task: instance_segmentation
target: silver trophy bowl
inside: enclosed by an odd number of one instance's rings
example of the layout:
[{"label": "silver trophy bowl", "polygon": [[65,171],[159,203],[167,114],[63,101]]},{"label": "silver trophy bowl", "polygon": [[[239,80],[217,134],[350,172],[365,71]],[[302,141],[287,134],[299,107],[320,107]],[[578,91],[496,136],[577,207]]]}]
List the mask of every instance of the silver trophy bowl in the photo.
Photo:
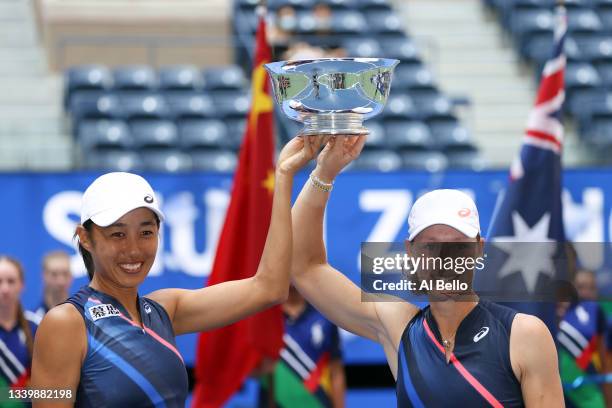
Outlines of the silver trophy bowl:
[{"label": "silver trophy bowl", "polygon": [[339,134],[354,135],[367,134],[368,130],[363,125],[363,121],[375,116],[383,110],[389,95],[393,70],[399,61],[394,59],[368,58],[332,58],[328,59],[285,61],[270,63],[264,65],[270,76],[276,100],[285,115],[294,120],[305,123],[300,135],[334,135]]}]

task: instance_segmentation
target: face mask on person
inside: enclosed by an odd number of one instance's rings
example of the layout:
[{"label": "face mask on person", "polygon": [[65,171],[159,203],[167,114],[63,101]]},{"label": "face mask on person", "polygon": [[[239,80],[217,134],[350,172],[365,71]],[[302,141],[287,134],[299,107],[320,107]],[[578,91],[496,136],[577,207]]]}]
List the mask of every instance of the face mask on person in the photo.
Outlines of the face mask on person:
[{"label": "face mask on person", "polygon": [[296,28],[297,20],[295,16],[289,15],[285,15],[287,16],[281,16],[278,21],[278,25],[282,30],[287,31],[291,31],[295,29]]}]

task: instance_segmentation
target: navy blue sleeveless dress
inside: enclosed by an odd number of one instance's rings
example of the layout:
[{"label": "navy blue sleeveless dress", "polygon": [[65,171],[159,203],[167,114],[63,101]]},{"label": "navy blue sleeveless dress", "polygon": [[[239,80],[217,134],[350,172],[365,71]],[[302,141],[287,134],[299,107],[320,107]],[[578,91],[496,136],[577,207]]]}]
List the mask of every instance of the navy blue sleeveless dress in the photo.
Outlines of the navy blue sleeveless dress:
[{"label": "navy blue sleeveless dress", "polygon": [[398,407],[523,407],[524,403],[520,384],[511,367],[509,347],[511,327],[516,312],[509,308],[481,300],[461,323],[455,337],[455,346],[449,363],[447,363],[441,337],[429,306],[418,313],[408,324],[402,336],[398,354],[398,371],[396,388]]},{"label": "navy blue sleeveless dress", "polygon": [[80,381],[76,395],[75,407],[184,407],[188,389],[187,372],[182,358],[176,347],[172,325],[168,315],[163,307],[150,299],[137,297],[143,327],[131,320],[128,313],[117,300],[88,286],[84,286],[66,301],[74,305],[84,317],[87,333],[87,353],[82,366]]}]

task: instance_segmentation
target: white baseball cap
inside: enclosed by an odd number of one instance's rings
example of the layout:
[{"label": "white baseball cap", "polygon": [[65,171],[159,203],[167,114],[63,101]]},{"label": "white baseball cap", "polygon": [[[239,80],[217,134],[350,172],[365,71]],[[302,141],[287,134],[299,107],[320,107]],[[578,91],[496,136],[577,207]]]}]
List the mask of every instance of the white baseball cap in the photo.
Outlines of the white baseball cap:
[{"label": "white baseball cap", "polygon": [[100,176],[90,185],[82,196],[81,211],[81,225],[89,219],[100,227],[107,227],[132,210],[143,207],[151,210],[159,217],[160,221],[164,221],[164,216],[160,209],[152,187],[144,178],[138,175],[124,172],[112,172]]},{"label": "white baseball cap", "polygon": [[412,241],[414,237],[426,228],[433,225],[440,224],[447,225],[456,229],[470,238],[474,238],[480,233],[480,228],[478,211],[474,202],[468,195],[458,190],[452,189],[437,189],[429,192],[417,199],[410,211],[408,219],[409,235],[408,241]]}]

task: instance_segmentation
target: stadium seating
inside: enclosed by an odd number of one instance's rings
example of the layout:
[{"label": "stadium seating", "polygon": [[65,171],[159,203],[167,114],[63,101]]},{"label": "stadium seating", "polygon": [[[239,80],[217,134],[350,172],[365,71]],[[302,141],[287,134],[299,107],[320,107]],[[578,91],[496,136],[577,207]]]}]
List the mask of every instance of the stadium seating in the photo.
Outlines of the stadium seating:
[{"label": "stadium seating", "polygon": [[[82,162],[89,168],[145,169],[171,172],[189,170],[232,171],[235,167],[251,101],[249,77],[244,60],[247,52],[252,54],[257,20],[255,13],[257,2],[253,0],[236,0],[234,25],[237,41],[237,65],[215,67],[204,70],[188,65],[165,66],[155,69],[149,66],[133,65],[110,68],[102,66],[76,66],[66,71],[65,106],[71,121],[74,136],[81,146]],[[380,116],[364,124],[370,131],[363,157],[351,168],[391,171],[403,168],[439,171],[454,163],[466,167],[467,155],[450,161],[443,155],[464,153],[469,149],[472,158],[478,158],[478,152],[465,128],[457,121],[452,101],[439,90],[431,72],[421,59],[418,45],[401,24],[398,15],[386,0],[269,0],[271,24],[277,23],[276,10],[293,8],[294,25],[282,27],[294,36],[289,41],[304,41],[326,48],[341,48],[350,57],[382,57],[399,59],[388,104]],[[275,115],[280,143],[284,143],[300,131],[302,125],[287,118],[277,111]],[[581,51],[601,63],[601,78],[606,78],[605,69],[607,37],[601,35],[601,45],[590,44]],[[596,25],[584,10],[574,18],[583,31]],[[531,12],[545,10],[533,1]],[[587,85],[577,82],[576,91],[581,93]]]},{"label": "stadium seating", "polygon": [[[611,130],[612,114],[608,103],[609,97],[608,93],[612,86],[612,2],[608,0],[571,0],[566,2],[568,29],[564,50],[568,61],[565,76],[566,96],[565,111],[577,121],[580,138],[586,145],[597,149],[612,148],[612,138],[608,136]],[[551,55],[554,24],[554,8],[557,2],[552,0],[485,0],[485,4],[497,12],[500,21],[509,32],[520,55],[528,62],[533,62],[538,78],[545,61]]]}]

